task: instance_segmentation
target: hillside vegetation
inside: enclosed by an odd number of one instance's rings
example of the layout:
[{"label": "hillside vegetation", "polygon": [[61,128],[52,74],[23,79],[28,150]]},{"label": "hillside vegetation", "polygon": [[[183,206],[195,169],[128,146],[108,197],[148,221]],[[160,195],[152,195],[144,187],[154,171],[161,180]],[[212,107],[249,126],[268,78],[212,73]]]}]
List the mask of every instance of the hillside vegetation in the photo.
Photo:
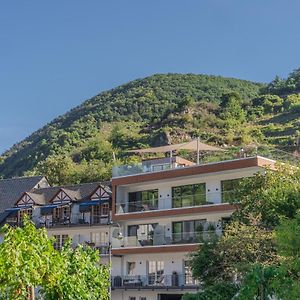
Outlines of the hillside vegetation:
[{"label": "hillside vegetation", "polygon": [[185,74],[175,74],[155,75],[134,81],[102,93],[84,102],[64,115],[57,118],[4,153],[0,158],[0,175],[6,177],[42,173],[46,174],[53,183],[63,184],[106,179],[110,178],[111,166],[115,163],[126,163],[138,158],[126,154],[126,150],[136,147],[143,147],[187,140],[198,135],[204,141],[215,145],[239,146],[251,144],[268,144],[293,152],[299,124],[300,100],[298,93],[300,85],[299,71],[294,71],[285,81],[277,78],[268,85],[241,80],[216,76]]}]

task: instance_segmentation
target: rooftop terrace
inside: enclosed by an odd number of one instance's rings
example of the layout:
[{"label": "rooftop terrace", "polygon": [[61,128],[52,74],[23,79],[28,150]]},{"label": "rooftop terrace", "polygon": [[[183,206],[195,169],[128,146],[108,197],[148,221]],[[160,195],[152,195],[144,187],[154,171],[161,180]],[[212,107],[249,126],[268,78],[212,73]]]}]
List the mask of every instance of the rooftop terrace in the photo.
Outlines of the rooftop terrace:
[{"label": "rooftop terrace", "polygon": [[274,161],[291,164],[292,165],[299,165],[300,161],[300,155],[290,153],[276,149],[271,149],[260,147],[248,150],[233,148],[228,149],[222,152],[206,153],[200,156],[199,164],[193,162],[178,156],[159,158],[155,158],[144,160],[140,163],[118,166],[114,166],[112,170],[112,178],[123,177],[148,173],[159,172],[180,168],[184,168],[213,163],[242,159],[259,156]]}]

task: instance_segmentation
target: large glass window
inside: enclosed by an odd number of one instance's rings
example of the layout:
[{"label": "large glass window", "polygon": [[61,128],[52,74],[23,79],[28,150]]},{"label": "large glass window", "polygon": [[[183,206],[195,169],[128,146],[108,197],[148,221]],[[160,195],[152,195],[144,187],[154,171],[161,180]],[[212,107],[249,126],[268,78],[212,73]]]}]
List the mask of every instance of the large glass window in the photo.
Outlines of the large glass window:
[{"label": "large glass window", "polygon": [[127,275],[135,275],[135,272],[136,262],[127,262]]},{"label": "large glass window", "polygon": [[186,260],[183,261],[184,277],[184,284],[187,285],[191,285],[195,284],[195,279],[194,281],[191,268],[191,264],[190,261]]},{"label": "large glass window", "polygon": [[234,200],[234,195],[237,188],[241,179],[239,178],[237,179],[227,180],[221,181],[222,200],[223,204],[224,203],[230,202],[230,200]]},{"label": "large glass window", "polygon": [[200,220],[194,220],[175,222],[172,223],[173,235],[173,243],[193,243],[198,241],[198,236],[203,233],[205,222],[206,224],[206,219],[202,219]]},{"label": "large glass window", "polygon": [[172,205],[174,208],[192,206],[197,206],[202,205],[206,203],[206,184],[204,183],[197,183],[199,184],[194,184],[181,186],[173,187],[172,190]]},{"label": "large glass window", "polygon": [[129,204],[128,202],[129,207],[128,208],[129,212],[143,211],[154,210],[158,209],[158,189],[153,189],[155,190],[149,190],[134,192],[130,192],[129,195]]},{"label": "large glass window", "polygon": [[164,282],[164,261],[148,261],[148,279],[149,285],[153,285],[157,284],[157,285],[165,283]]},{"label": "large glass window", "polygon": [[108,234],[105,232],[92,232],[91,235],[91,242],[95,244],[95,246],[97,246],[106,245],[108,242]]},{"label": "large glass window", "polygon": [[142,246],[152,245],[153,244],[153,240],[154,230],[157,225],[157,223],[153,223],[153,224],[132,225],[129,225],[128,228],[128,237],[133,236],[137,237],[137,239]]}]

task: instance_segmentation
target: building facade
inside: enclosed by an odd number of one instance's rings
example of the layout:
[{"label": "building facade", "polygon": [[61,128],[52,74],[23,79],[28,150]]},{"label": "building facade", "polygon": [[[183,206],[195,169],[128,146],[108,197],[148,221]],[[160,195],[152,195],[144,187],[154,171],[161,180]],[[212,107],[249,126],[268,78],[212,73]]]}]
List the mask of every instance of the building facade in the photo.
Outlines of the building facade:
[{"label": "building facade", "polygon": [[197,249],[201,243],[219,238],[236,207],[228,203],[233,199],[235,188],[241,178],[252,176],[258,172],[263,172],[266,166],[274,166],[274,161],[262,157],[256,156],[226,161],[198,165],[178,157],[145,161],[138,167],[128,167],[122,166],[113,170],[113,177],[110,183],[91,183],[59,187],[51,187],[45,178],[27,179],[30,183],[7,200],[4,206],[0,203],[2,210],[0,217],[0,224],[8,223],[14,226],[21,226],[25,214],[29,216],[37,227],[46,227],[49,235],[55,237],[55,247],[59,250],[68,239],[72,239],[72,245],[84,244],[98,249],[103,263],[111,263],[111,300],[179,300],[185,292],[195,293],[201,288],[201,283],[194,279],[189,264],[189,254]]},{"label": "building facade", "polygon": [[159,300],[180,299],[185,292],[195,293],[200,287],[200,283],[193,278],[189,264],[189,254],[197,249],[201,243],[220,236],[235,209],[229,202],[234,196],[234,189],[240,179],[263,171],[266,165],[274,166],[274,161],[257,156],[201,165],[185,164],[161,166],[161,160],[151,160],[151,167],[147,162],[147,169],[143,168],[138,171],[136,169],[130,174],[112,178],[112,219],[119,226],[114,229],[112,236],[112,252],[113,256],[112,273],[112,299],[119,300]]},{"label": "building facade", "polygon": [[[65,242],[71,239],[73,248],[79,244],[88,245],[98,249],[104,263],[108,263],[109,249],[109,232],[111,224],[111,191],[109,183],[94,182],[96,183],[91,183],[59,187],[52,187],[48,184],[43,186],[37,186],[19,193],[17,198],[11,197],[10,207],[5,209],[0,215],[0,224],[8,223],[12,226],[22,226],[25,215],[29,216],[38,228],[45,227],[50,237],[53,237],[55,241],[54,245],[56,249],[61,249]],[[17,184],[20,179],[15,179]],[[14,179],[12,181],[13,185]]]}]

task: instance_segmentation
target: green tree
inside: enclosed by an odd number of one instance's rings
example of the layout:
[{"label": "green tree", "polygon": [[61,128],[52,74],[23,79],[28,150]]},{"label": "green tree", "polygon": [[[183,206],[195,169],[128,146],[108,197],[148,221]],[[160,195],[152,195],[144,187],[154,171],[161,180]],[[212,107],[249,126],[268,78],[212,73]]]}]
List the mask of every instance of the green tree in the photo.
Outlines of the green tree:
[{"label": "green tree", "polygon": [[238,288],[236,284],[234,284],[227,282],[218,282],[220,283],[216,283],[197,294],[186,294],[183,296],[183,300],[232,300],[238,291]]},{"label": "green tree", "polygon": [[286,99],[284,101],[284,105],[285,109],[290,110],[288,109],[293,109],[293,107],[300,105],[300,94],[290,94],[292,95],[288,95]]},{"label": "green tree", "polygon": [[42,293],[46,300],[62,300],[66,299],[83,300],[108,300],[109,280],[109,273],[107,267],[99,264],[99,252],[89,247],[84,247],[80,245],[73,250],[68,243],[61,250],[59,258],[59,265],[57,261],[55,264],[60,268],[55,281],[47,281],[42,288]]},{"label": "green tree", "polygon": [[281,218],[293,218],[300,207],[300,170],[289,166],[277,165],[276,170],[266,169],[265,171],[256,173],[254,176],[243,179],[236,190],[234,199],[239,199],[236,201],[232,201],[233,204],[237,204],[238,208],[234,214],[233,217],[246,224],[253,218],[259,220],[260,224],[259,225],[269,229],[272,229],[279,224]]},{"label": "green tree", "polygon": [[72,177],[75,171],[75,165],[71,157],[64,155],[53,155],[55,156],[50,156],[45,160],[39,163],[33,172],[26,173],[28,174],[37,174],[46,175],[51,184],[58,185],[62,185],[69,184],[74,182]]},{"label": "green tree", "polygon": [[278,226],[275,231],[275,236],[277,244],[279,254],[281,255],[282,259],[278,272],[279,275],[275,279],[273,283],[275,288],[276,292],[281,299],[288,300],[294,300],[299,299],[300,289],[300,239],[299,235],[300,225],[300,213],[298,212],[294,219],[283,219]]},{"label": "green tree", "polygon": [[44,229],[37,230],[33,224],[26,219],[24,228],[13,228],[6,225],[3,230],[5,234],[4,240],[0,245],[0,285],[1,297],[2,299],[6,297],[13,300],[25,299],[30,296],[33,297],[33,293],[34,287],[43,286],[46,281],[55,281],[59,269],[56,263],[59,259],[59,253],[55,250]]},{"label": "green tree", "polygon": [[277,113],[283,110],[283,102],[284,102],[282,98],[276,95],[266,94],[267,95],[262,95],[262,96],[253,100],[253,108],[257,110],[257,107],[262,107],[264,111],[264,113]]},{"label": "green tree", "polygon": [[191,255],[191,267],[193,272],[193,276],[197,278],[208,287],[216,282],[226,281],[233,282],[238,279],[241,280],[248,271],[252,264],[272,265],[278,262],[273,236],[271,232],[257,225],[255,220],[250,224],[245,224],[238,222],[233,222],[227,227],[219,241],[214,241],[200,246],[198,251]]},{"label": "green tree", "polygon": [[221,114],[220,114],[223,120],[225,120],[225,123],[228,129],[233,129],[237,126],[239,126],[243,123],[244,123],[246,119],[245,116],[245,112],[242,107],[242,101],[241,97],[238,93],[234,92],[230,92],[232,93],[223,94],[221,98],[220,109],[221,107]]},{"label": "green tree", "polygon": [[300,224],[300,213],[297,213],[294,219],[282,219],[274,232],[277,253],[280,259],[278,264],[267,265],[257,264],[253,265],[244,280],[240,290],[238,299],[244,300],[257,298],[263,300],[268,300],[270,295],[276,296],[278,299],[287,300],[298,300],[300,292],[300,240],[299,236]]},{"label": "green tree", "polygon": [[[278,296],[278,292],[276,290],[276,285],[274,285],[276,279],[279,275],[279,271],[277,265],[271,265],[265,266],[261,264],[254,264],[246,275],[241,286],[237,297],[235,298],[238,300],[247,300],[251,299],[264,300],[270,300],[270,298]],[[286,298],[291,299],[292,298]]]},{"label": "green tree", "polygon": [[36,229],[35,225],[26,218],[23,227],[17,228],[13,228],[7,225],[3,229],[4,239],[0,246],[0,299],[17,300],[34,299],[34,291],[36,287],[40,290],[39,294],[46,300],[81,299],[91,300],[102,299],[108,299],[109,274],[107,266],[100,265],[98,251],[87,248],[79,247],[73,250],[68,243],[60,252],[54,249],[52,240],[48,238],[47,233],[45,229]]}]

